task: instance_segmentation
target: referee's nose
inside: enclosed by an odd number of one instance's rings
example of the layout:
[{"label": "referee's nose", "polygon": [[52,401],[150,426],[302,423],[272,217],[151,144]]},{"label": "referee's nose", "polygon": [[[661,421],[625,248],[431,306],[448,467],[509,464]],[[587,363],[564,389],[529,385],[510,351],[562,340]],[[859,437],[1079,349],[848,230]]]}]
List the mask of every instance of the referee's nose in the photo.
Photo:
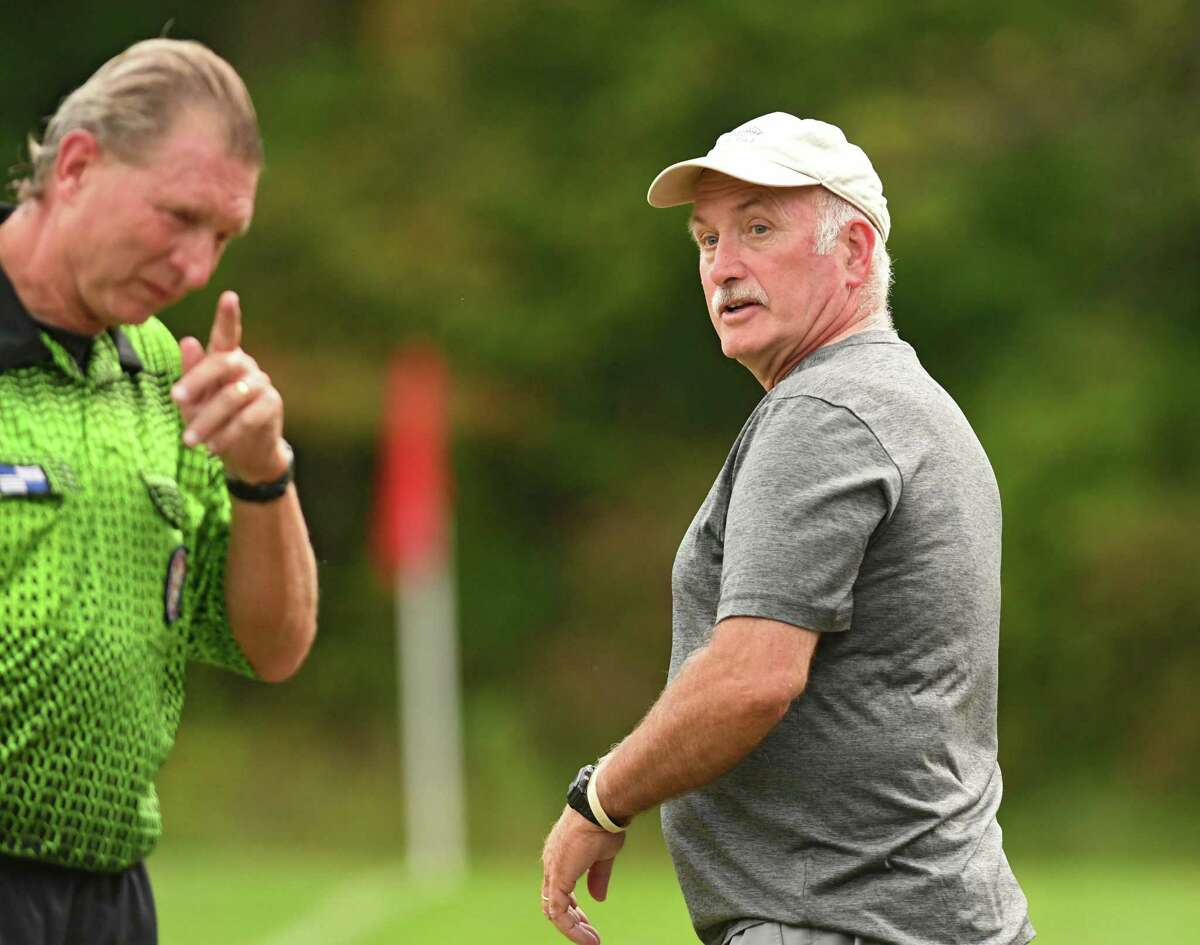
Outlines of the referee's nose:
[{"label": "referee's nose", "polygon": [[203,232],[197,232],[179,245],[173,254],[171,260],[174,267],[181,275],[182,288],[188,293],[201,289],[208,283],[219,259],[220,253],[216,238]]}]

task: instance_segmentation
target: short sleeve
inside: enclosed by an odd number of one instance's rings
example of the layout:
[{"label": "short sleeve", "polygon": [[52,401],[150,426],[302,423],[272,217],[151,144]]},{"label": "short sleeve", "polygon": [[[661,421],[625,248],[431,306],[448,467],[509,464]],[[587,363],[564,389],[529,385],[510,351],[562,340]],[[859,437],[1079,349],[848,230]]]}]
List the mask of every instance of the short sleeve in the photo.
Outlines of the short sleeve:
[{"label": "short sleeve", "polygon": [[853,612],[853,588],[871,536],[893,514],[903,486],[898,468],[870,429],[852,411],[809,396],[794,396],[765,404],[744,440],[733,480],[725,530],[718,621],[733,616],[758,616],[825,633],[848,630]]},{"label": "short sleeve", "polygon": [[188,630],[188,658],[252,677],[256,675],[233,635],[226,609],[225,592],[225,574],[230,535],[231,503],[225,486],[223,467],[218,459],[205,451],[184,449],[180,479],[194,485],[193,494],[202,500],[203,512],[197,531],[187,590],[186,612],[190,615]]},{"label": "short sleeve", "polygon": [[[179,443],[178,482],[185,496],[193,528],[189,533],[187,572],[183,611],[187,620],[187,657],[253,677],[255,673],[236,642],[226,611],[224,584],[232,511],[220,460],[206,450],[185,448]],[[162,385],[162,397],[174,420],[172,440],[178,444],[182,423],[169,396],[169,387],[181,376],[182,366],[179,345],[170,331],[155,317],[138,326],[127,326],[125,330],[148,370]]]}]

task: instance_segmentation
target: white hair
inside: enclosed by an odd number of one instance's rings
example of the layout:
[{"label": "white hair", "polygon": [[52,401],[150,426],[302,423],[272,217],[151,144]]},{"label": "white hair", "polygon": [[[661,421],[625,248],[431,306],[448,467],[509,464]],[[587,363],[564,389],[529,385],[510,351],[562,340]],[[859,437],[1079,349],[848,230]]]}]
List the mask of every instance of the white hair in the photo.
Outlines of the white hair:
[{"label": "white hair", "polygon": [[[823,187],[817,187],[815,196],[816,216],[814,251],[819,255],[828,255],[833,252],[842,231],[846,225],[855,220],[861,220],[875,228],[863,213],[843,198]],[[888,301],[888,297],[892,282],[892,264],[882,235],[875,229],[876,240],[870,264],[870,270],[864,286],[862,307],[867,317],[882,323],[882,327],[893,327]]]},{"label": "white hair", "polygon": [[150,148],[164,138],[176,120],[189,106],[205,107],[222,120],[229,154],[252,165],[262,165],[262,148],[254,108],[244,84],[231,65],[199,42],[160,38],[138,42],[104,64],[89,80],[69,95],[50,119],[42,142],[29,138],[29,176],[15,183],[19,201],[43,196],[64,136],[79,128],[93,133],[102,146],[127,163],[140,163]]}]

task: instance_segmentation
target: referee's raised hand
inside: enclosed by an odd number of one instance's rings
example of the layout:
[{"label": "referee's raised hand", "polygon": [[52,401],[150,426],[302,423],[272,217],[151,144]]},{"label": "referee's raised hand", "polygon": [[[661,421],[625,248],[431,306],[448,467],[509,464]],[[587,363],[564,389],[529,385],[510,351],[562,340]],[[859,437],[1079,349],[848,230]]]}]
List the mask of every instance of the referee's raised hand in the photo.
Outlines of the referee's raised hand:
[{"label": "referee's raised hand", "polygon": [[257,362],[241,348],[241,312],[238,294],[226,290],[219,299],[207,349],[194,337],[185,337],[180,341],[183,375],[171,390],[185,423],[183,439],[188,446],[204,444],[222,460],[229,475],[248,483],[270,482],[285,473],[290,457],[282,439],[283,400]]}]

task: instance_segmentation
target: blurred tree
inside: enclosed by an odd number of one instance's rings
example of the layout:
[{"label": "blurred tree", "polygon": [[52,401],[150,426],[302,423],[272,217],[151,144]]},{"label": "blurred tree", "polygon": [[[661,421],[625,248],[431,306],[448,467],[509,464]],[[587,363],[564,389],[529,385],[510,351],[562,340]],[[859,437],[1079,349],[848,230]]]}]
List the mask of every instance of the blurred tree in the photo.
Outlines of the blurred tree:
[{"label": "blurred tree", "polygon": [[[675,546],[760,391],[741,367],[723,362],[705,315],[682,211],[651,212],[643,193],[660,167],[705,151],[721,131],[776,108],[834,121],[867,150],[883,177],[893,215],[896,325],[969,415],[998,472],[1006,514],[1001,714],[1003,763],[1017,793],[1081,772],[1116,773],[1143,786],[1200,785],[1200,610],[1194,583],[1200,536],[1200,439],[1196,435],[1200,214],[1200,7],[1180,0],[982,6],[951,3],[825,5],[632,2],[367,0],[351,4],[216,3],[177,19],[173,34],[207,37],[249,74],[269,152],[253,235],[233,249],[210,290],[169,316],[179,330],[206,331],[218,289],[237,285],[246,301],[248,338],[284,389],[324,579],[322,636],[309,669],[271,705],[290,715],[305,707],[335,730],[364,726],[388,737],[392,693],[386,589],[371,587],[364,556],[377,404],[387,348],[421,336],[446,348],[456,376],[459,571],[472,723],[517,740],[516,755],[560,773],[625,732],[663,684],[669,633],[669,570]],[[80,11],[70,36],[44,11],[0,41],[14,81],[0,91],[6,147],[115,48],[161,28],[162,5],[136,2],[118,16]],[[200,689],[236,701],[264,697],[202,675]],[[476,738],[475,763],[490,764],[496,754]]]}]

